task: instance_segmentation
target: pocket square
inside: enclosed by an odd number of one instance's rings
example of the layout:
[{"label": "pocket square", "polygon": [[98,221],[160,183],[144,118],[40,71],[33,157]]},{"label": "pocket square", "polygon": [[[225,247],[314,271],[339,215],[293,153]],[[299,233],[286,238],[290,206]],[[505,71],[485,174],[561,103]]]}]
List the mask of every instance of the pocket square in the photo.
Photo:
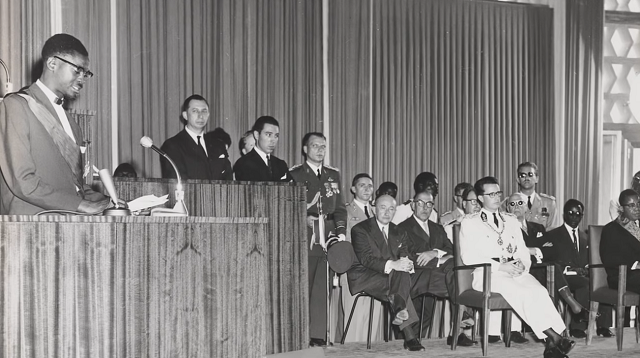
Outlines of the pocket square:
[{"label": "pocket square", "polygon": [[536,236],[536,238],[542,237],[543,235],[543,233],[542,232],[538,232]]},{"label": "pocket square", "polygon": [[280,178],[281,180],[286,179],[286,174],[284,175]]}]

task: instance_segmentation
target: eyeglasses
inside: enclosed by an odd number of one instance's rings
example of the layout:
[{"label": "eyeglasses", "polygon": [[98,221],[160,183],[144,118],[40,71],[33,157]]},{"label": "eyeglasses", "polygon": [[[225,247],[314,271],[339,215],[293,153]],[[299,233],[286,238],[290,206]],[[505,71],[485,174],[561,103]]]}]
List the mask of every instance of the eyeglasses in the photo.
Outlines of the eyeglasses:
[{"label": "eyeglasses", "polygon": [[621,204],[621,206],[623,206],[631,208],[631,209],[640,208],[640,203],[636,202],[632,202],[632,203],[625,204]]},{"label": "eyeglasses", "polygon": [[473,205],[477,205],[478,204],[478,200],[476,199],[464,199],[465,202],[469,202]]},{"label": "eyeglasses", "polygon": [[575,216],[583,216],[583,212],[579,211],[575,211],[571,210],[567,212],[568,215]]},{"label": "eyeglasses", "polygon": [[534,177],[536,174],[532,172],[525,173],[523,172],[519,172],[518,175],[519,178],[526,178],[527,176],[530,177]]},{"label": "eyeglasses", "polygon": [[93,73],[90,71],[84,68],[73,63],[58,56],[53,55],[55,58],[60,60],[74,67],[74,71],[76,75],[77,76],[81,76],[85,78],[86,79],[93,77]]},{"label": "eyeglasses", "polygon": [[415,202],[418,207],[424,207],[431,208],[434,206],[434,202],[430,201],[426,202],[421,200],[416,200]]},{"label": "eyeglasses", "polygon": [[509,202],[508,205],[512,207],[519,206],[520,206],[524,205],[524,201],[521,200],[516,202],[515,201],[513,202]]},{"label": "eyeglasses", "polygon": [[482,194],[485,196],[489,196],[491,198],[501,197],[503,194],[503,192],[501,191],[497,191],[495,192]]}]

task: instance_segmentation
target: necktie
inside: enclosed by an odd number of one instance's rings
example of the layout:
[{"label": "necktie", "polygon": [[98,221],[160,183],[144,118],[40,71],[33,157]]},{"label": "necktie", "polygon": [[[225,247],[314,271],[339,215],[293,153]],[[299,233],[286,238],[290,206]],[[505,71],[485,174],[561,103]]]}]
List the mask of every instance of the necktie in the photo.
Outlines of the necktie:
[{"label": "necktie", "polygon": [[272,174],[272,168],[270,159],[270,155],[267,155],[267,163],[270,175]]},{"label": "necktie", "polygon": [[368,206],[365,205],[364,209],[366,217],[369,218],[370,218],[369,209],[368,211]]},{"label": "necktie", "polygon": [[574,227],[573,232],[573,240],[574,248],[575,252],[579,252],[578,244],[578,240],[576,234],[576,230]]},{"label": "necktie", "polygon": [[202,152],[205,156],[208,156],[201,142],[201,136],[197,136],[197,143]]},{"label": "necktie", "polygon": [[531,196],[528,196],[528,202],[527,204],[529,211],[532,207]]},{"label": "necktie", "polygon": [[428,236],[430,236],[430,232],[428,226],[428,221],[426,221],[422,223],[422,225],[423,229]]},{"label": "necktie", "polygon": [[317,170],[317,176],[319,180],[321,177],[321,173],[319,167]]},{"label": "necktie", "polygon": [[499,228],[499,223],[496,213],[493,213],[494,221],[495,226],[498,228]]},{"label": "necktie", "polygon": [[388,243],[388,237],[386,231],[386,227],[382,227],[382,233],[386,243],[387,241]]}]

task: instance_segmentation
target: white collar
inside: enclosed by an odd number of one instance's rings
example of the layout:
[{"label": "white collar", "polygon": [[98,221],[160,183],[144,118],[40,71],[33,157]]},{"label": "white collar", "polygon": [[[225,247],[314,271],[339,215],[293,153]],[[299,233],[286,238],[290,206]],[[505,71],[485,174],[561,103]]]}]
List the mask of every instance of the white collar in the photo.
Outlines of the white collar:
[{"label": "white collar", "polygon": [[314,173],[317,173],[319,169],[320,170],[322,169],[322,165],[318,166],[317,166],[313,164],[308,161],[306,161],[306,164],[311,168]]},{"label": "white collar", "polygon": [[[371,207],[367,204],[361,203],[360,201],[354,198],[353,201],[364,213],[364,209],[366,205],[366,207]],[[371,213],[370,214],[371,216]]]},{"label": "white collar", "polygon": [[456,210],[463,216],[465,215],[464,210],[459,208],[459,207],[456,206]]},{"label": "white collar", "polygon": [[197,137],[200,136],[201,138],[201,142],[204,147],[206,147],[204,140],[204,132],[203,132],[199,134],[193,131],[187,127],[185,125],[185,129],[186,131],[194,141],[196,143],[198,142]]},{"label": "white collar", "polygon": [[577,230],[576,231],[576,235],[578,235],[577,231],[579,230],[576,228],[574,229],[574,228],[570,226],[565,223],[563,224],[566,229],[573,240],[573,230]]},{"label": "white collar", "polygon": [[256,152],[262,159],[265,163],[266,164],[268,164],[267,158],[267,154],[263,151],[256,145],[255,147],[254,145],[254,149]]},{"label": "white collar", "polygon": [[[386,231],[387,237],[389,234],[389,229],[388,231],[389,225],[390,224],[385,224],[387,225],[380,223],[376,218],[376,222],[381,231]],[[383,230],[384,227],[387,230]]]},{"label": "white collar", "polygon": [[58,96],[46,86],[39,78],[36,82],[36,84],[44,93],[50,101],[52,105],[57,106],[62,106],[55,103],[55,102],[58,98]]}]

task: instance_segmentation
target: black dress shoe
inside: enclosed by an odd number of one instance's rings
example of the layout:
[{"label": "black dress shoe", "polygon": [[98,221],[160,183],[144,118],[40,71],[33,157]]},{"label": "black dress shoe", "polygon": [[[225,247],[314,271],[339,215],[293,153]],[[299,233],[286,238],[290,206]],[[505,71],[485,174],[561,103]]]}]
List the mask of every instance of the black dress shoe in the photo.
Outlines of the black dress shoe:
[{"label": "black dress shoe", "polygon": [[575,345],[575,341],[567,339],[568,338],[562,338],[562,339],[558,345],[557,343],[557,349],[562,353],[566,355],[573,349]]},{"label": "black dress shoe", "polygon": [[516,343],[522,344],[527,343],[530,341],[522,335],[519,331],[512,331],[510,337],[510,341]]},{"label": "black dress shoe", "polygon": [[[462,346],[467,347],[472,346],[478,342],[472,340],[463,333],[461,333],[458,337],[457,346]],[[452,342],[452,336],[448,336],[447,339],[447,345],[451,346]]]},{"label": "black dress shoe", "polygon": [[489,335],[488,338],[488,343],[497,343],[501,341],[501,340],[500,336],[496,335]]},{"label": "black dress shoe", "polygon": [[577,329],[570,329],[569,334],[570,332],[570,336],[574,337],[579,339],[586,338],[586,334],[583,330]]},{"label": "black dress shoe", "polygon": [[404,349],[411,351],[424,351],[425,349],[416,338],[404,342]]},{"label": "black dress shoe", "polygon": [[568,356],[561,352],[559,350],[557,347],[546,347],[544,352],[543,355],[544,358],[567,358]]},{"label": "black dress shoe", "polygon": [[600,336],[607,338],[609,338],[615,336],[609,329],[610,328],[602,327],[598,327],[596,331],[597,335]]},{"label": "black dress shoe", "polygon": [[311,338],[310,341],[309,346],[312,347],[326,347],[327,345],[325,340],[323,339],[315,338]]}]

